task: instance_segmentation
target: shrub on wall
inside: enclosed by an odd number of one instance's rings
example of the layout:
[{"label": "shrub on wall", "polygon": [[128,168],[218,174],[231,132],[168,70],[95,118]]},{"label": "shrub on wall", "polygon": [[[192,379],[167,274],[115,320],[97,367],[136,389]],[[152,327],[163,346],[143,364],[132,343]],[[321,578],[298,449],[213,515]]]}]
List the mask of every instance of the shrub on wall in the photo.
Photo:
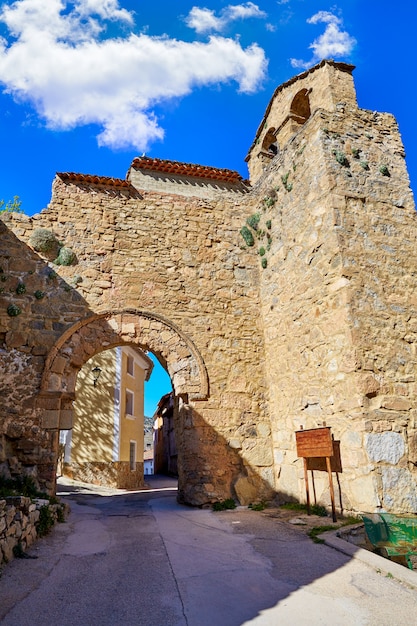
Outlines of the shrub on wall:
[{"label": "shrub on wall", "polygon": [[22,311],[20,307],[14,304],[10,304],[7,309],[7,312],[10,317],[16,317],[21,314]]},{"label": "shrub on wall", "polygon": [[54,263],[58,265],[67,266],[69,266],[74,263],[76,256],[74,252],[69,248],[65,247],[61,247],[59,251],[58,257],[55,259]]},{"label": "shrub on wall", "polygon": [[248,246],[250,247],[254,246],[255,241],[253,236],[252,233],[247,226],[243,226],[241,230],[240,229],[240,233],[243,238]]},{"label": "shrub on wall", "polygon": [[38,252],[40,252],[46,255],[49,255],[58,251],[59,247],[59,243],[56,237],[53,232],[47,229],[43,228],[36,228],[33,232],[29,240],[32,247]]}]

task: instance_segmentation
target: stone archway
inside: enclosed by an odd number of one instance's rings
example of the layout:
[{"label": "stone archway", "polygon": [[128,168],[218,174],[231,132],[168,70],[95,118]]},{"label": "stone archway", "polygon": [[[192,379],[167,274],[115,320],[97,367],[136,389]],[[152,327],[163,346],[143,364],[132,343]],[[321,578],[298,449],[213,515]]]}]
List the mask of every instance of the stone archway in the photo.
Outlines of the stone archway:
[{"label": "stone archway", "polygon": [[110,311],[92,316],[76,323],[63,334],[50,351],[45,363],[40,392],[37,399],[37,407],[41,414],[41,422],[44,429],[56,431],[73,428],[73,402],[75,398],[75,386],[78,373],[82,366],[95,354],[123,344],[135,345],[142,349],[152,351],[170,376],[175,395],[186,405],[190,402],[205,400],[209,394],[209,388],[207,371],[201,356],[191,340],[174,324],[161,316],[138,310],[126,310],[122,312]]}]

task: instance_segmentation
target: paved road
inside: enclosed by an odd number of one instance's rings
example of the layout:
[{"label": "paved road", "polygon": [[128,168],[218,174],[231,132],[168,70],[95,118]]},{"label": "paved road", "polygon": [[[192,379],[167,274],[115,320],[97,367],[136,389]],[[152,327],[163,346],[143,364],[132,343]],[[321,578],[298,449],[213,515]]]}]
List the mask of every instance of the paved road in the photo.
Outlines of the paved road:
[{"label": "paved road", "polygon": [[73,509],[68,522],[57,526],[52,534],[30,549],[36,560],[15,560],[6,567],[0,580],[0,623],[5,626],[119,626],[240,626],[244,624],[263,626],[289,625],[374,626],[391,626],[416,623],[417,591],[327,546],[315,544],[299,530],[272,517],[243,509],[219,513],[180,506],[176,502],[173,482],[154,478],[150,490],[139,493],[60,486]]}]

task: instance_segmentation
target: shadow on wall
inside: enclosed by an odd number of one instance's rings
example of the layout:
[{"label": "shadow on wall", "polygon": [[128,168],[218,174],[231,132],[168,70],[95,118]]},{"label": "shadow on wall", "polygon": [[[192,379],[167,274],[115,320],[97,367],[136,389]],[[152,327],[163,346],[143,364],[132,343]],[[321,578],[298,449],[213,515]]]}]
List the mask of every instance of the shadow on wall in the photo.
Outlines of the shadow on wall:
[{"label": "shadow on wall", "polygon": [[92,356],[108,348],[123,345],[132,345],[153,352],[169,374],[180,405],[177,426],[179,486],[179,497],[182,502],[197,505],[237,496],[236,485],[240,484],[246,499],[257,500],[273,496],[271,485],[260,476],[258,471],[245,463],[238,452],[230,447],[223,436],[204,419],[204,404],[209,402],[208,375],[202,358],[190,338],[175,325],[156,314],[131,310],[96,314],[75,287],[79,281],[75,267],[73,278],[64,280],[60,275],[60,267],[47,261],[16,237],[4,222],[0,220],[0,273],[1,277],[0,332],[0,367],[5,374],[0,382],[2,401],[0,408],[0,472],[5,476],[31,475],[43,489],[53,492],[55,488],[56,467],[59,453],[58,430],[71,428],[75,386],[79,370]]}]

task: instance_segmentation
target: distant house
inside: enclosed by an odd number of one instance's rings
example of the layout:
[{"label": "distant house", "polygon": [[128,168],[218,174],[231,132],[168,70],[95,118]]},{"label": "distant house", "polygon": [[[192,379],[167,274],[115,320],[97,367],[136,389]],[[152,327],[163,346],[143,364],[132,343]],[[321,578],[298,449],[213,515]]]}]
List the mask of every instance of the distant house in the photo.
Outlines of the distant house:
[{"label": "distant house", "polygon": [[151,448],[144,450],[144,474],[145,476],[154,474],[154,452],[152,448]]},{"label": "distant house", "polygon": [[60,439],[64,447],[64,456],[63,473],[73,479],[107,486],[130,489],[143,487],[144,465],[144,382],[149,379],[153,366],[151,359],[142,351],[129,347],[119,347],[111,350],[104,351],[92,358],[79,372],[76,388],[76,400],[74,404],[74,422],[72,431],[61,431]]},{"label": "distant house", "polygon": [[158,403],[154,416],[154,469],[155,473],[162,473],[174,476],[178,476],[177,461],[177,450],[174,427],[175,405],[174,396],[172,392],[163,396]]}]

